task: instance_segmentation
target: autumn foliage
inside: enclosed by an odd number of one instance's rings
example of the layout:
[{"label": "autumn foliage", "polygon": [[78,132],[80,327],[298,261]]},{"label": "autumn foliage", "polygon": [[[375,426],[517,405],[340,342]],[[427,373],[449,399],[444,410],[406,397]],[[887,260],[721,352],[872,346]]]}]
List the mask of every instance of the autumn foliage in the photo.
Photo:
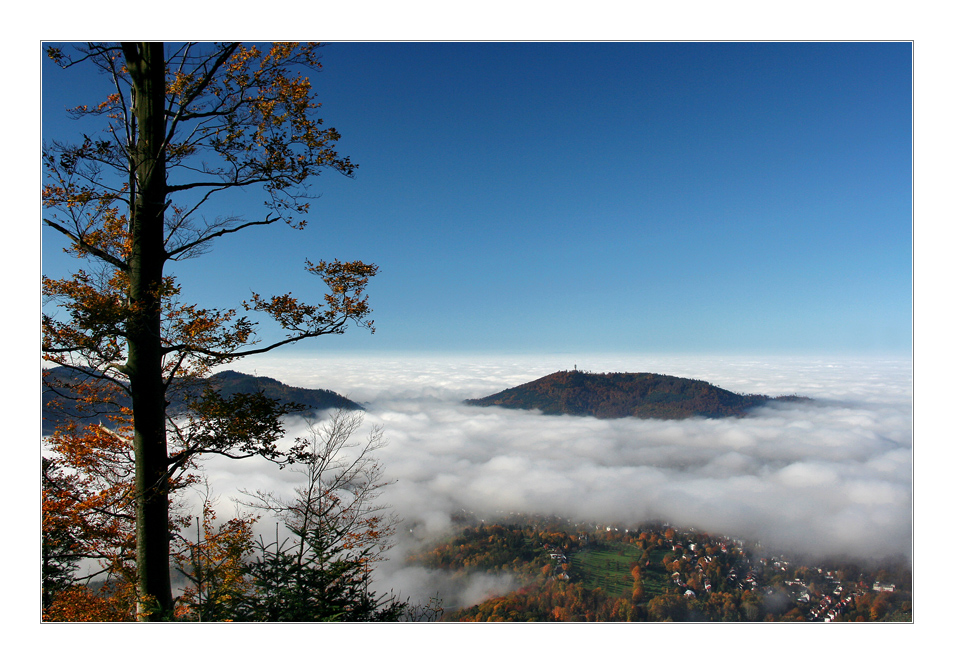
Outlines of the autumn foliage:
[{"label": "autumn foliage", "polygon": [[[178,529],[174,503],[200,456],[212,454],[233,458],[260,456],[284,465],[302,460],[301,448],[279,449],[287,407],[261,394],[222,395],[201,384],[216,368],[244,357],[322,335],[343,333],[351,324],[374,331],[365,287],[378,268],[360,261],[325,260],[305,263],[304,269],[320,279],[327,292],[316,302],[306,302],[291,294],[268,296],[255,292],[231,308],[209,308],[183,299],[183,287],[167,270],[169,263],[203,256],[216,240],[252,228],[284,223],[299,230],[307,225],[313,179],[325,170],[351,177],[357,166],[336,151],[339,132],[323,126],[308,74],[320,71],[319,44],[277,43],[265,48],[234,43],[122,43],[77,44],[69,53],[50,46],[49,58],[80,75],[101,74],[114,88],[105,98],[74,105],[69,114],[101,123],[99,129],[74,142],[44,142],[43,224],[80,265],[72,274],[43,276],[42,357],[46,363],[74,370],[73,395],[95,411],[98,404],[121,402],[103,393],[103,386],[126,394],[120,408],[99,409],[125,418],[123,422],[68,423],[50,439],[52,465],[45,467],[44,533],[58,532],[61,544],[47,546],[64,560],[64,547],[100,561],[115,587],[120,577],[134,584],[135,615],[144,621],[175,617],[169,566]],[[261,207],[238,205],[248,215],[208,215],[208,204],[229,204],[228,194],[243,196],[257,190],[265,195]],[[283,331],[277,339],[263,342],[256,333],[261,320],[274,321]],[[185,401],[189,415],[167,412],[172,400]]]},{"label": "autumn foliage", "polygon": [[[624,621],[685,622],[819,621],[911,620],[910,569],[902,563],[876,571],[871,567],[866,571],[851,563],[832,563],[826,568],[793,565],[776,558],[757,558],[743,550],[739,540],[652,524],[628,528],[595,528],[558,519],[525,516],[515,523],[463,525],[455,536],[414,558],[412,562],[442,569],[464,580],[472,573],[507,574],[519,588],[449,612],[443,619],[454,621],[491,621],[600,622]],[[891,584],[891,592],[876,589],[873,580]]]}]

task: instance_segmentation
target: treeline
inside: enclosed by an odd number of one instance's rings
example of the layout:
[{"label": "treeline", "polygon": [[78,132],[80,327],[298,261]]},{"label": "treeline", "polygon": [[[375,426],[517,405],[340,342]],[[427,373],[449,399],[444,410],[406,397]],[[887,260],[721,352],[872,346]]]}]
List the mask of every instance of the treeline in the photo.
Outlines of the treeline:
[{"label": "treeline", "polygon": [[519,409],[537,409],[546,414],[588,415],[603,418],[638,417],[643,418],[682,419],[695,416],[712,417],[743,416],[749,409],[765,404],[770,400],[768,396],[737,394],[712,385],[704,381],[650,373],[616,373],[594,374],[577,371],[563,371],[546,376],[535,381],[482,398],[467,400],[467,404],[481,406],[497,406]]},{"label": "treeline", "polygon": [[582,582],[567,582],[551,579],[544,582],[536,583],[504,596],[488,600],[478,605],[449,614],[447,620],[470,622],[525,621],[570,622],[670,621],[725,622],[755,621],[769,619],[759,599],[752,593],[740,597],[732,593],[717,593],[702,601],[672,592],[656,596],[644,602],[625,597],[611,596],[600,588],[587,589]]},{"label": "treeline", "polygon": [[632,601],[625,598],[609,597],[600,589],[587,590],[582,583],[571,583],[554,579],[534,583],[514,592],[450,614],[445,618],[450,621],[471,622],[508,622],[512,621],[533,622],[598,622],[631,621],[640,619],[640,613]]},{"label": "treeline", "polygon": [[[587,590],[583,583],[569,583],[552,579],[545,582],[536,583],[504,596],[490,599],[477,605],[449,614],[447,620],[467,622],[498,622],[502,621],[591,622],[640,621],[661,622],[789,622],[810,620],[803,608],[796,606],[780,613],[760,595],[752,591],[714,593],[703,599],[690,597],[673,592],[655,596],[647,602],[638,603],[628,598],[608,596],[602,589]],[[859,598],[852,609],[840,615],[835,621],[854,622],[906,622],[912,619],[910,594],[901,593],[866,593]]]},{"label": "treeline", "polygon": [[[189,403],[208,388],[214,390],[225,400],[239,394],[262,395],[288,407],[290,412],[303,416],[314,416],[322,411],[339,409],[346,410],[364,410],[361,405],[335,392],[324,389],[313,389],[290,386],[272,378],[255,376],[229,370],[205,378],[182,381],[168,390],[168,413],[173,416],[184,416],[189,410]],[[97,389],[101,394],[106,392],[105,385],[108,381],[98,371],[83,367],[77,368],[55,367],[43,371],[42,382],[42,432],[44,436],[52,435],[57,426],[63,426],[71,422],[105,422],[131,408],[131,399],[123,391],[111,390],[112,398],[98,401],[94,408],[77,406],[77,402],[92,389]]]},{"label": "treeline", "polygon": [[264,393],[267,397],[275,399],[282,403],[297,404],[303,407],[301,414],[313,415],[319,411],[336,409],[351,410],[364,410],[359,404],[333,391],[319,388],[315,389],[291,386],[269,377],[260,377],[229,370],[216,373],[208,379],[208,385],[216,390],[225,398],[237,393]]}]

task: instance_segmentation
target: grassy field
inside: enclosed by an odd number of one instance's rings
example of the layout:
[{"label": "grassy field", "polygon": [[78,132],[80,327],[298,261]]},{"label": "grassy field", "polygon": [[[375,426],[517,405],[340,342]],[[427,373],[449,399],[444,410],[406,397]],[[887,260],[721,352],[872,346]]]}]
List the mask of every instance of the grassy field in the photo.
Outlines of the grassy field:
[{"label": "grassy field", "polygon": [[[604,544],[599,547],[589,547],[570,556],[570,563],[578,578],[582,578],[585,587],[589,589],[600,587],[610,596],[628,597],[631,593],[633,581],[630,571],[630,565],[641,557],[641,550],[634,545],[614,542]],[[644,591],[647,598],[663,593],[669,581],[662,571],[661,561],[666,552],[662,550],[655,550],[650,554],[651,567],[642,574]]]}]

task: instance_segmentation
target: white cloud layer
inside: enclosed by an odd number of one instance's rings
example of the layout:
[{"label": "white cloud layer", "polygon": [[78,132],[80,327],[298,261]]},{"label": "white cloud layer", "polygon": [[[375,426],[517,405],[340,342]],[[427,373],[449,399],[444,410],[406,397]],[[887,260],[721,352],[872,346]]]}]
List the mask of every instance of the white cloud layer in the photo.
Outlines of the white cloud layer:
[{"label": "white cloud layer", "polygon": [[[911,554],[912,468],[912,368],[909,359],[724,358],[639,356],[462,358],[458,357],[290,358],[286,356],[235,366],[237,370],[270,376],[292,385],[333,389],[367,404],[366,425],[382,425],[390,444],[378,454],[395,482],[384,496],[405,523],[390,562],[380,570],[382,585],[419,600],[443,585],[442,597],[453,596],[441,574],[402,567],[404,553],[416,541],[445,534],[454,510],[465,509],[490,518],[497,512],[551,513],[581,520],[628,525],[655,518],[764,542],[786,551],[876,557]],[[602,420],[462,405],[462,399],[483,396],[575,365],[590,371],[649,371],[706,380],[732,391],[778,395],[795,393],[815,399],[814,403],[768,406],[742,419],[667,421],[626,419]],[[256,461],[208,463],[211,485],[223,497],[240,488],[291,491],[295,476]],[[465,602],[492,590],[507,589],[509,579],[480,578]],[[300,423],[292,422],[288,434],[300,434]]]}]

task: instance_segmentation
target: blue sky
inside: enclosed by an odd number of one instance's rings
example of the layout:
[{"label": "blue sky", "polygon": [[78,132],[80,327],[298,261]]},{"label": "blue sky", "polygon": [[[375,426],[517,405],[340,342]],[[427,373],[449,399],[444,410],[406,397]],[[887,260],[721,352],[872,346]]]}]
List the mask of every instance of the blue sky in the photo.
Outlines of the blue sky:
[{"label": "blue sky", "polygon": [[[382,269],[369,288],[378,333],[354,330],[342,337],[308,342],[297,350],[489,352],[906,353],[911,348],[911,45],[907,43],[431,43],[330,43],[323,52],[324,72],[313,79],[325,123],[341,131],[340,151],[360,165],[353,181],[329,172],[316,181],[312,221],[305,232],[273,227],[221,240],[212,253],[174,268],[190,296],[206,306],[233,307],[252,291],[320,296],[319,283],[304,273],[303,261],[336,258],[377,263]],[[71,137],[79,128],[60,109],[98,99],[84,91],[92,82],[43,63],[43,137]],[[55,237],[44,230],[44,272],[56,276],[65,270]]]}]

